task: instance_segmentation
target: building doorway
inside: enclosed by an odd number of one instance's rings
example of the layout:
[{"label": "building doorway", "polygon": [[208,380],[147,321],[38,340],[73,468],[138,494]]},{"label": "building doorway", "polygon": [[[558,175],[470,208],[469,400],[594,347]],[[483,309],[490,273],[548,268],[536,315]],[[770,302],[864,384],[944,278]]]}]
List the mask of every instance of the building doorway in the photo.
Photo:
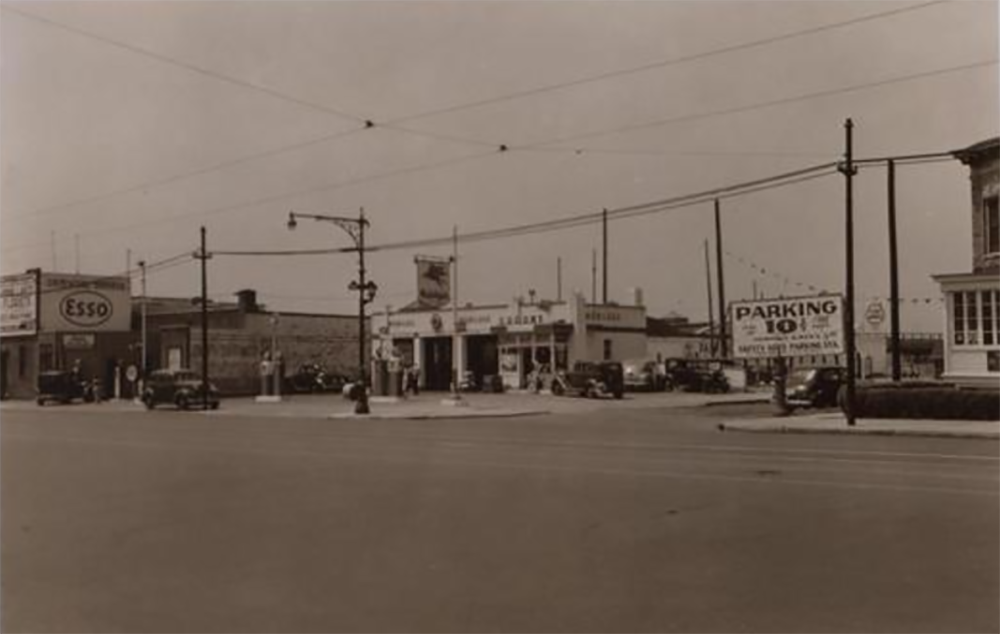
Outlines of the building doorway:
[{"label": "building doorway", "polygon": [[423,339],[421,343],[423,347],[424,372],[424,390],[450,390],[452,380],[452,339],[448,337],[434,337]]},{"label": "building doorway", "polygon": [[467,354],[466,369],[474,375],[476,385],[482,386],[485,376],[497,375],[499,371],[499,362],[497,340],[495,336],[484,335],[466,336]]}]

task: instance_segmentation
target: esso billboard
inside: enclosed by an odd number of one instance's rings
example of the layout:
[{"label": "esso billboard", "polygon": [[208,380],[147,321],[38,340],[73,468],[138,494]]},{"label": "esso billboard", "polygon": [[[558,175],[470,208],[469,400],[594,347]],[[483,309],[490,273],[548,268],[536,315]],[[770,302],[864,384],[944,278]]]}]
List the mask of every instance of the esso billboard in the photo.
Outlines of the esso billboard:
[{"label": "esso billboard", "polygon": [[59,305],[59,313],[66,321],[83,328],[94,329],[109,321],[114,312],[113,300],[98,292],[90,290],[73,292],[63,297]]},{"label": "esso billboard", "polygon": [[74,332],[124,332],[130,329],[131,305],[129,277],[105,277],[44,273],[41,278],[40,303],[40,319],[42,331]]}]

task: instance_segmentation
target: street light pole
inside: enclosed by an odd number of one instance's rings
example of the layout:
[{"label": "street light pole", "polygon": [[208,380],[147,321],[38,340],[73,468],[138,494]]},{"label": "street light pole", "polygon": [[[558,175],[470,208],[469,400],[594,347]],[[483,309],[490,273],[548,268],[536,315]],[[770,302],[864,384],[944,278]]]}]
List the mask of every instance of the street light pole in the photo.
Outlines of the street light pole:
[{"label": "street light pole", "polygon": [[369,224],[365,217],[362,207],[358,218],[290,212],[287,224],[288,229],[293,230],[297,227],[297,218],[305,218],[333,223],[350,235],[359,254],[359,278],[349,284],[349,289],[359,291],[359,301],[359,391],[355,406],[355,414],[370,414],[367,387],[367,373],[365,349],[365,306],[374,300],[377,290],[377,284],[366,280],[365,253],[365,229]]},{"label": "street light pole", "polygon": [[856,390],[855,351],[856,347],[854,317],[854,257],[853,230],[853,178],[857,171],[853,161],[853,122],[849,117],[845,122],[845,161],[837,168],[845,177],[846,289],[845,321],[846,357],[846,377],[845,404],[847,425],[855,426],[855,394]]}]

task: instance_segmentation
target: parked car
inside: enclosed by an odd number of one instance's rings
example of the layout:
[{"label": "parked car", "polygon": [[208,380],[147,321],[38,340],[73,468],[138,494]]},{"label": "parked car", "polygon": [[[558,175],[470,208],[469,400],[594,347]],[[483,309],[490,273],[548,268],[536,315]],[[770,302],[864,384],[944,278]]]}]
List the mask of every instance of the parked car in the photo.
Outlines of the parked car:
[{"label": "parked car", "polygon": [[832,407],[837,405],[838,392],[844,383],[844,369],[836,366],[797,369],[789,375],[786,384],[786,401],[788,405],[795,407]]},{"label": "parked car", "polygon": [[92,402],[96,399],[95,385],[93,381],[84,380],[72,372],[59,370],[40,372],[37,382],[37,395],[36,402],[40,407],[50,400],[65,404],[69,404],[75,400],[80,400],[84,402]]},{"label": "parked car", "polygon": [[666,363],[667,367],[667,385],[669,389],[681,390],[691,392],[724,393],[730,391],[730,382],[726,375],[725,368],[721,361],[708,359],[668,359]]},{"label": "parked car", "polygon": [[554,394],[574,394],[587,397],[598,397],[611,395],[616,399],[623,399],[624,387],[624,377],[622,364],[617,362],[592,362],[582,361],[575,364],[573,370],[557,376],[552,383],[552,390]]},{"label": "parked car", "polygon": [[666,385],[666,377],[660,372],[658,363],[651,359],[630,359],[622,362],[624,377],[624,384],[626,390],[660,391],[664,390]]},{"label": "parked car", "polygon": [[346,380],[341,376],[330,374],[320,364],[311,363],[301,365],[294,374],[286,377],[284,387],[285,391],[291,393],[336,392],[341,390]]},{"label": "parked car", "polygon": [[219,394],[215,386],[208,383],[207,387],[200,374],[190,370],[163,370],[152,371],[147,379],[142,396],[142,400],[148,410],[164,403],[171,404],[182,410],[193,408],[201,409],[206,403],[210,409],[217,409],[220,403]]}]

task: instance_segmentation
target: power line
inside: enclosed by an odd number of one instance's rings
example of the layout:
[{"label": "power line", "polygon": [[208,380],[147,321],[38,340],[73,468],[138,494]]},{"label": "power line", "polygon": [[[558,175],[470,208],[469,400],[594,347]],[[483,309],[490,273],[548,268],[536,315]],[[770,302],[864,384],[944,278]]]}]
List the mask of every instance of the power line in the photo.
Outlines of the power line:
[{"label": "power line", "polygon": [[107,45],[127,51],[168,65],[173,66],[226,83],[258,92],[282,100],[358,122],[365,123],[364,117],[322,104],[289,95],[261,85],[208,69],[104,36],[73,26],[11,7],[6,3],[0,6],[0,10],[5,11],[81,36],[99,41]]},{"label": "power line", "polygon": [[740,106],[698,113],[693,113],[639,123],[635,123],[606,129],[564,136],[513,147],[512,150],[529,151],[541,146],[609,135],[656,127],[679,122],[699,120],[714,117],[734,114],[842,94],[956,72],[989,66],[997,64],[998,59],[989,59],[945,68],[926,71],[843,87],[807,93]]},{"label": "power line", "polygon": [[[256,160],[335,140],[374,126],[373,122],[349,113],[345,113],[321,104],[315,104],[275,90],[180,61],[74,27],[5,6],[0,6],[0,10],[10,11],[28,19],[32,19],[117,47],[201,74],[246,88],[261,91],[269,96],[353,119],[366,127],[324,135],[316,139],[285,146],[223,162],[203,168],[77,200],[33,212],[22,212],[14,216],[49,213],[80,205],[102,201],[114,196],[168,184]],[[453,135],[415,130],[397,124],[442,113],[478,107],[491,103],[507,101],[573,86],[595,82],[617,76],[637,73],[747,49],[878,19],[943,3],[945,0],[935,0],[919,5],[901,8],[745,43],[661,61],[584,78],[511,93],[489,99],[455,105],[398,118],[379,125],[411,134],[455,142],[497,147],[497,144]]]},{"label": "power line", "polygon": [[[608,219],[626,218],[699,204],[717,197],[726,197],[761,191],[830,175],[835,172],[836,163],[832,162],[780,174],[704,191],[646,203],[609,209]],[[458,240],[464,243],[502,238],[574,228],[598,222],[602,219],[602,212],[593,212],[511,227],[460,234]],[[320,255],[357,252],[355,246],[330,249],[323,249],[268,251],[257,250],[225,251],[213,251],[216,255],[251,256]],[[450,244],[454,237],[446,236],[389,243],[367,247],[366,251],[382,251],[418,248]]]},{"label": "power line", "polygon": [[768,45],[783,41],[815,34],[888,17],[907,12],[921,10],[937,4],[944,4],[946,0],[933,1],[872,14],[852,19],[804,29],[762,39],[653,62],[634,67],[601,73],[581,78],[514,92],[494,97],[428,110],[415,114],[395,119],[393,123],[400,123],[513,100],[627,75],[641,73],[670,66]]}]

